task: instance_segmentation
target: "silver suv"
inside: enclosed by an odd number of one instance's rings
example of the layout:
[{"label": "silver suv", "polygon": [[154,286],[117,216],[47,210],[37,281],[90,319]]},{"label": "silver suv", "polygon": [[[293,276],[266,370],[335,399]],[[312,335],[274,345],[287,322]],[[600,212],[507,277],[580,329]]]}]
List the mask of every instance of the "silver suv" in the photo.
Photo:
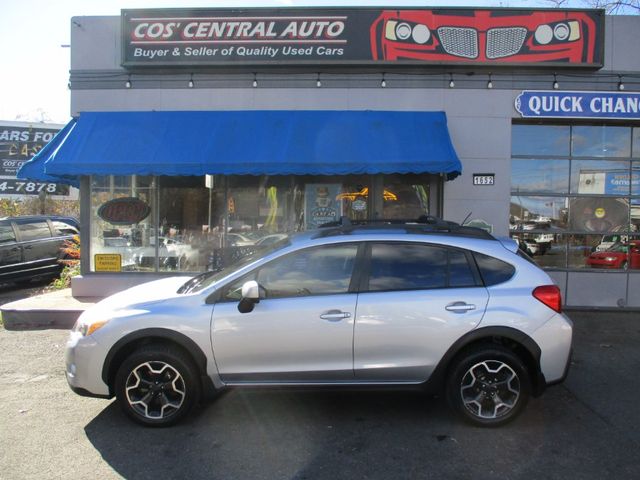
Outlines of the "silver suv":
[{"label": "silver suv", "polygon": [[124,412],[136,422],[151,426],[168,426],[183,418],[196,403],[227,387],[284,386],[414,386],[433,393],[444,390],[451,406],[465,419],[481,426],[500,426],[520,414],[530,396],[540,395],[548,385],[563,381],[569,364],[573,324],[561,311],[561,294],[548,275],[518,251],[515,241],[497,239],[483,231],[428,217],[424,223],[352,225],[347,222],[287,237],[219,272],[207,272],[192,278],[174,277],[143,284],[103,300],[81,315],[69,338],[66,353],[66,376],[72,390],[82,395],[110,398],[115,395]]}]

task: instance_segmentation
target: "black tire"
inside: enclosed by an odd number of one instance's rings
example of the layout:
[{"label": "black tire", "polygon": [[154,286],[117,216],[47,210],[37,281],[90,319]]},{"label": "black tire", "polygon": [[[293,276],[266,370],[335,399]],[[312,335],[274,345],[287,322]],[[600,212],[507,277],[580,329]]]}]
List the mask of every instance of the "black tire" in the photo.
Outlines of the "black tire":
[{"label": "black tire", "polygon": [[191,358],[179,348],[168,345],[146,345],[135,351],[122,363],[115,377],[115,394],[120,407],[131,419],[145,426],[162,427],[173,425],[186,416],[200,399],[201,389],[198,372]]},{"label": "black tire", "polygon": [[454,360],[449,371],[446,388],[448,402],[455,412],[474,425],[486,427],[495,427],[503,425],[511,421],[519,415],[526,405],[531,394],[531,382],[529,372],[520,358],[510,350],[501,346],[487,344],[465,351]]}]

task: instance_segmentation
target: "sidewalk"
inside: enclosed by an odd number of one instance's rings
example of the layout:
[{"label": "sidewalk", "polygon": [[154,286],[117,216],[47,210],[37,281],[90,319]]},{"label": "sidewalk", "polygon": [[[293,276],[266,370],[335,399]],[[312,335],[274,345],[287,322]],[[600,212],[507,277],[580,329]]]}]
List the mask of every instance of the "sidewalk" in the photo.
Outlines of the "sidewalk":
[{"label": "sidewalk", "polygon": [[37,295],[24,299],[4,304],[0,308],[5,329],[10,330],[70,329],[72,328],[77,318],[82,312],[96,303],[101,298],[89,297],[72,297],[70,288]]}]

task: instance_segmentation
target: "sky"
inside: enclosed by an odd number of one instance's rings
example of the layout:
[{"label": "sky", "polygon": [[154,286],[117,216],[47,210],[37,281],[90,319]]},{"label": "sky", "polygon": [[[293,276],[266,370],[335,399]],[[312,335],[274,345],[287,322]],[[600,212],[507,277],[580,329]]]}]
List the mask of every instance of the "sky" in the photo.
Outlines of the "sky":
[{"label": "sky", "polygon": [[[65,124],[70,118],[70,93],[68,88],[70,61],[70,20],[72,16],[120,15],[120,10],[128,8],[175,8],[202,7],[311,6],[463,6],[544,7],[551,5],[543,0],[463,0],[459,1],[373,0],[364,1],[334,0],[327,1],[279,0],[186,0],[56,0],[5,0],[0,15],[0,46],[2,44],[0,86],[0,121],[44,122]],[[565,6],[580,6],[580,0],[570,1]]]}]

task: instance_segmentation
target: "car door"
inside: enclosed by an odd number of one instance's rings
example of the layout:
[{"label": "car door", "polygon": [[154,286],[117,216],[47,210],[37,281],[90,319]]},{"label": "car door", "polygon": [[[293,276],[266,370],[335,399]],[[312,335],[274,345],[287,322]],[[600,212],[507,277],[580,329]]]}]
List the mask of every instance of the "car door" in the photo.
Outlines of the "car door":
[{"label": "car door", "polygon": [[478,325],[485,311],[488,300],[487,289],[483,287],[471,256],[463,250],[421,243],[397,242],[377,242],[367,246],[368,274],[364,278],[359,296],[354,336],[354,368],[356,379],[362,381],[420,382],[427,379],[444,353],[458,338]]},{"label": "car door", "polygon": [[17,270],[22,262],[22,248],[17,239],[11,221],[7,220],[0,220],[0,278],[5,278]]},{"label": "car door", "polygon": [[37,270],[53,270],[59,267],[58,259],[61,242],[58,238],[53,238],[48,222],[44,219],[37,220],[29,219],[17,219],[15,223],[18,229],[18,233],[23,249],[23,259],[26,268]]},{"label": "car door", "polygon": [[[223,289],[220,301],[215,303],[212,316],[212,342],[214,357],[222,380],[228,383],[255,382],[282,382],[311,383],[353,380],[353,326],[357,297],[352,279],[358,250],[358,243],[342,243],[308,248],[285,255],[266,264]],[[242,284],[249,279],[257,280],[265,295],[249,313],[240,313],[237,308]]]}]

